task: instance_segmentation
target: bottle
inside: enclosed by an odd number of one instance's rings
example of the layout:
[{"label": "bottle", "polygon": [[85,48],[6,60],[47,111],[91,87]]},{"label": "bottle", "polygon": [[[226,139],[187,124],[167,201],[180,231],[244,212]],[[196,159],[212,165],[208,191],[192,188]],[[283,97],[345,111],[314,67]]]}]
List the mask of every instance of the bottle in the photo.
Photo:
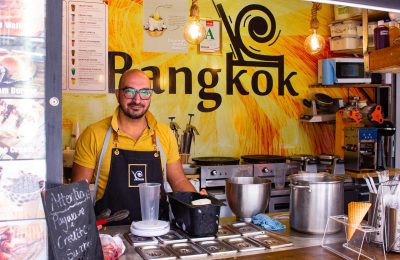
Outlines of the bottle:
[{"label": "bottle", "polygon": [[394,40],[400,36],[400,31],[399,24],[395,21],[391,21],[389,24],[389,46],[394,46]]},{"label": "bottle", "polygon": [[374,29],[374,38],[375,48],[376,50],[384,48],[389,47],[389,31],[388,27],[385,26],[384,21],[385,20],[379,20],[378,23],[378,27]]}]

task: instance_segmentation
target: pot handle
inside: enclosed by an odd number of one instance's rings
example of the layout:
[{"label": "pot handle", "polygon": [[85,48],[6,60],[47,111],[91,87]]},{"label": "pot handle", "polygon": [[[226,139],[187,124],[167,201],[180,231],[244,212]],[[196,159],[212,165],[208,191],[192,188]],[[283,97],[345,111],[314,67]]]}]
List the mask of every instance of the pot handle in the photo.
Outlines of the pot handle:
[{"label": "pot handle", "polygon": [[293,189],[300,188],[308,189],[308,192],[311,192],[311,190],[310,186],[306,186],[300,185],[289,184],[290,187],[293,187]]}]

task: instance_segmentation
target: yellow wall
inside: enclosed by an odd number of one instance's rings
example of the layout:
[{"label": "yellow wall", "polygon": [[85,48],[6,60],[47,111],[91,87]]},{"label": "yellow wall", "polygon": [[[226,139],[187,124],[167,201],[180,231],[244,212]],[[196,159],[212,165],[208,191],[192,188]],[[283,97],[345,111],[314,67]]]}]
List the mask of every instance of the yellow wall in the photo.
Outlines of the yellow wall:
[{"label": "yellow wall", "polygon": [[[134,68],[153,66],[159,67],[161,72],[160,83],[164,93],[153,95],[151,110],[161,122],[168,123],[168,116],[175,116],[178,123],[183,129],[188,121],[187,113],[195,113],[192,122],[200,132],[191,156],[237,156],[249,154],[263,154],[280,155],[334,153],[334,124],[314,124],[299,122],[299,116],[304,113],[303,99],[312,97],[314,92],[321,92],[334,97],[343,97],[359,95],[356,90],[330,89],[310,89],[308,85],[316,83],[317,60],[331,55],[328,46],[323,55],[313,56],[306,54],[303,47],[304,39],[309,33],[309,26],[311,3],[299,0],[276,0],[266,1],[256,0],[230,1],[226,0],[218,1],[234,22],[239,12],[249,5],[258,4],[267,7],[272,13],[276,21],[276,32],[280,31],[280,35],[274,44],[270,45],[271,41],[263,44],[252,41],[245,27],[240,30],[244,44],[260,50],[262,55],[278,56],[284,54],[284,79],[291,73],[297,73],[289,79],[298,96],[291,96],[286,85],[283,96],[278,94],[278,78],[276,69],[255,67],[246,67],[236,66],[233,70],[234,75],[242,69],[248,69],[240,78],[249,95],[241,95],[234,85],[232,94],[227,95],[227,53],[231,52],[231,41],[224,26],[222,35],[223,43],[223,55],[198,54],[195,47],[190,47],[189,53],[146,53],[142,51],[143,43],[143,1],[113,0],[109,2],[109,52],[118,51],[128,53],[132,58]],[[78,120],[82,129],[88,125],[111,114],[117,104],[113,94],[101,95],[63,94],[63,145],[68,144],[73,120]],[[198,106],[203,100],[199,95],[201,88],[196,77],[203,68],[222,69],[218,74],[218,84],[213,88],[205,91],[219,94],[222,101],[219,107],[211,112],[200,112]],[[168,72],[169,67],[189,67],[193,75],[193,94],[184,94],[183,77],[177,77],[177,94],[170,94]],[[255,94],[251,86],[251,78],[258,70],[265,70],[271,73],[273,84],[271,93],[264,96]],[[330,5],[323,5],[322,11],[317,12],[320,25],[319,33],[325,36],[329,36],[328,25],[332,19],[333,12]],[[218,15],[210,0],[199,0],[201,17],[217,19]],[[260,77],[258,81],[261,91],[265,90],[265,77]],[[205,101],[205,107],[214,107],[214,101]],[[119,68],[123,66],[123,60],[119,59],[115,65]],[[244,55],[247,62],[256,60]],[[258,12],[253,12],[251,17],[257,16]],[[212,81],[208,75],[206,82]]]}]

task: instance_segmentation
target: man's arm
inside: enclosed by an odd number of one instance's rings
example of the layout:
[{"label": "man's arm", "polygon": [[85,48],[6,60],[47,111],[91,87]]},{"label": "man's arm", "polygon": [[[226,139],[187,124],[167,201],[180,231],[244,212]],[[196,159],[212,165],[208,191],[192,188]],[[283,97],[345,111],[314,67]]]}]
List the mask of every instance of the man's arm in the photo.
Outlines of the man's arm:
[{"label": "man's arm", "polygon": [[167,172],[167,178],[170,185],[173,191],[178,192],[196,192],[195,188],[194,187],[187,178],[184,174],[182,166],[179,159],[178,161],[171,163],[167,164],[166,168]]},{"label": "man's arm", "polygon": [[[187,178],[184,174],[181,162],[179,160],[173,163],[167,164],[167,178],[169,183],[171,187],[174,192],[197,192],[195,188],[192,184]],[[202,195],[207,195],[207,191],[203,189],[198,192]]]},{"label": "man's arm", "polygon": [[78,181],[85,180],[89,183],[90,183],[93,176],[93,174],[94,170],[80,165],[76,163],[73,163],[72,172],[72,182],[76,182]]}]

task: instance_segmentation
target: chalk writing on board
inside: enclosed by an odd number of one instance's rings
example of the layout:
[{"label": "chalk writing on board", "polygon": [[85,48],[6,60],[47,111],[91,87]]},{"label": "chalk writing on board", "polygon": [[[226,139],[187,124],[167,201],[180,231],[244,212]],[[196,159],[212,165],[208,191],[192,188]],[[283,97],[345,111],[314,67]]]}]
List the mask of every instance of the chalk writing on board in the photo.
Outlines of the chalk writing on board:
[{"label": "chalk writing on board", "polygon": [[102,255],[97,228],[95,224],[95,216],[90,193],[87,182],[80,182],[67,185],[63,185],[46,191],[45,196],[45,212],[51,238],[51,242],[54,253],[55,259],[102,259]]}]

